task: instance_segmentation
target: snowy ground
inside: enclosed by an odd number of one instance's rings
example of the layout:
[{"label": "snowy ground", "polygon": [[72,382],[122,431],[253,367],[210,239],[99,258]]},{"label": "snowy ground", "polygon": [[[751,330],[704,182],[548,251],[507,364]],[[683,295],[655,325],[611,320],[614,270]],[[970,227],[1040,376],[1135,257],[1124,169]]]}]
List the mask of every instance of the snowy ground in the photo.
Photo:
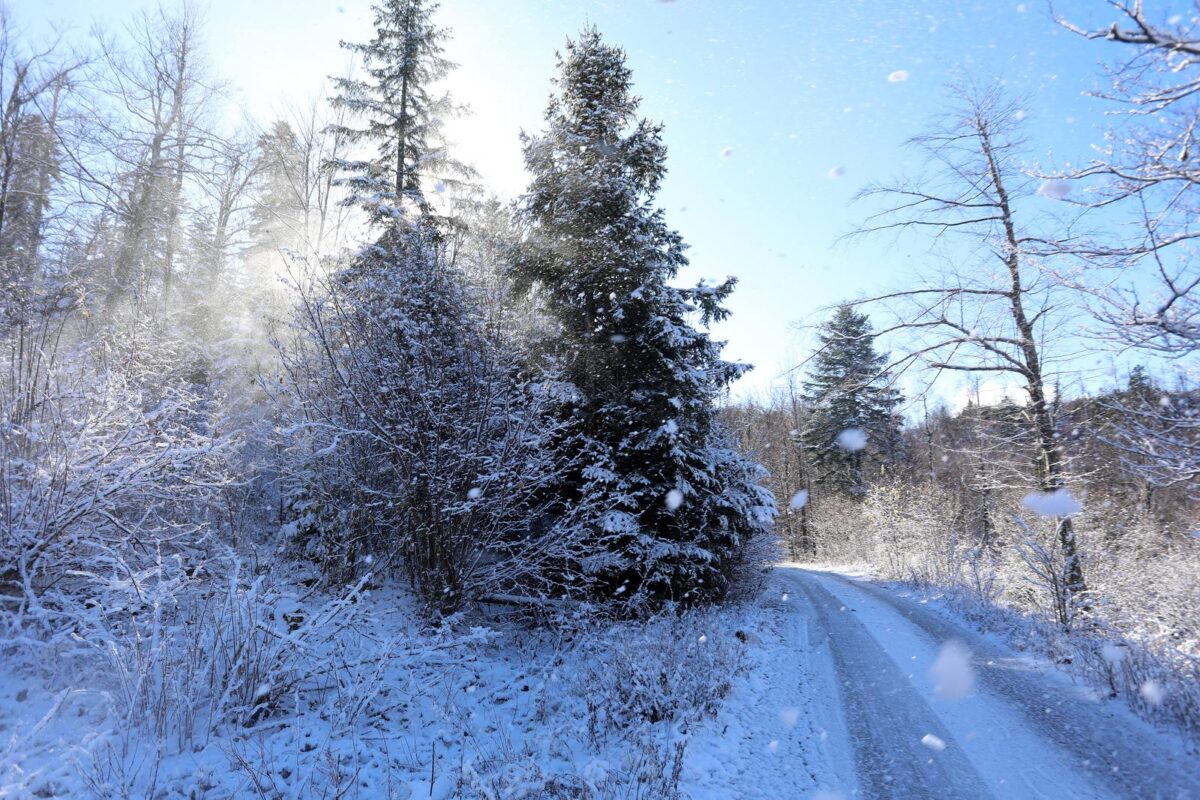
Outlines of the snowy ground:
[{"label": "snowy ground", "polygon": [[[14,649],[0,664],[0,797],[311,798],[654,798],[675,796],[696,731],[749,676],[747,667],[783,606],[769,602],[665,616],[646,623],[605,623],[566,618],[542,628],[512,618],[512,610],[497,606],[436,632],[422,629],[405,594],[382,588],[340,602],[289,583],[269,591],[238,590],[236,602],[196,598],[203,607],[223,609],[209,617],[181,614],[161,628],[144,626],[136,638],[94,635]],[[240,720],[205,715],[225,694],[247,692],[263,710]],[[221,667],[223,650],[241,659],[235,669]],[[789,703],[801,703],[802,687],[792,682]]]},{"label": "snowy ground", "polygon": [[816,655],[816,645],[809,636],[814,629],[804,603],[798,601],[790,573],[780,570],[774,575],[761,600],[762,611],[745,673],[737,682],[720,716],[707,722],[690,747],[684,778],[685,789],[694,800],[771,800],[777,798],[837,797],[837,789],[853,785],[853,760],[844,737],[845,723],[840,704],[823,700],[836,695],[832,675]]},{"label": "snowy ground", "polygon": [[1104,798],[1200,798],[1200,764],[1178,736],[1153,729],[1118,702],[1103,699],[1046,664],[1016,653],[942,614],[869,583],[832,573],[786,568],[778,572],[810,626],[805,641],[810,669],[836,683],[838,692],[814,694],[814,706],[840,705],[845,726],[829,733],[834,745],[853,759],[855,780],[835,787],[844,796],[883,797]]},{"label": "snowy ground", "polygon": [[[274,611],[303,609],[313,626],[327,613],[330,627],[279,632],[304,642],[292,697],[241,723],[203,722],[204,682],[170,683],[144,650],[141,672],[97,647],[70,647],[0,662],[0,797],[310,798],[671,798],[748,800],[786,798],[1200,798],[1200,764],[1178,736],[1154,729],[1119,703],[1100,698],[1048,665],[1019,654],[919,600],[835,573],[782,567],[757,600],[733,607],[634,624],[575,623],[549,632],[492,616],[460,621],[453,631],[421,631],[403,594],[381,589],[341,606],[294,587],[257,600]],[[131,715],[124,669],[167,686],[188,686]]]}]

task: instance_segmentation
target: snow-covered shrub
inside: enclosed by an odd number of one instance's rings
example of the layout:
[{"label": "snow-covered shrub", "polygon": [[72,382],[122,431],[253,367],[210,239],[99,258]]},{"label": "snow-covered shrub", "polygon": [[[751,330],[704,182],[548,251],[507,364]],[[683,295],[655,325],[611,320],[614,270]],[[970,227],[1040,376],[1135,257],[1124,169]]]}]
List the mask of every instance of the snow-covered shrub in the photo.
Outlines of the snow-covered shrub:
[{"label": "snow-covered shrub", "polygon": [[1055,539],[1054,523],[1036,521],[1028,523],[1017,515],[1012,518],[1019,533],[1013,547],[1025,568],[1017,574],[1019,581],[1029,587],[1029,592],[1024,595],[1035,609],[1049,616],[1065,629],[1069,629],[1082,605],[1073,601],[1064,580],[1064,559]]},{"label": "snow-covered shrub", "polygon": [[283,553],[312,563],[328,585],[340,585],[354,580],[370,550],[365,533],[353,533],[362,530],[364,523],[351,518],[355,506],[348,503],[340,508],[338,501],[343,496],[344,487],[322,478],[328,478],[328,473],[320,468],[313,468],[302,465],[285,466],[289,484],[282,505],[285,521],[280,530],[283,541]]},{"label": "snow-covered shrub", "polygon": [[731,688],[731,679],[740,668],[742,645],[728,629],[728,622],[720,611],[694,610],[677,615],[670,613],[654,617],[647,622],[620,624],[602,636],[586,639],[581,646],[585,654],[584,669],[575,678],[578,691],[587,698],[589,736],[597,746],[640,729],[647,724],[690,725],[716,713]]},{"label": "snow-covered shrub", "polygon": [[924,585],[955,585],[959,583],[966,551],[979,549],[980,543],[967,541],[965,535],[954,526],[954,498],[937,489],[911,487],[899,484],[872,487],[863,503],[863,522],[874,539],[874,554],[870,562],[881,566],[889,577]]},{"label": "snow-covered shrub", "polygon": [[1152,520],[1144,518],[1132,520],[1117,536],[1091,534],[1085,539],[1091,558],[1089,564],[1095,604],[1108,624],[1127,635],[1135,635],[1153,644],[1157,648],[1173,648],[1200,658],[1200,582],[1195,577],[1200,574],[1200,539],[1179,533],[1163,532]]},{"label": "snow-covered shrub", "polygon": [[165,580],[142,618],[128,622],[125,631],[113,631],[103,644],[119,682],[115,700],[129,721],[149,723],[156,735],[170,735],[181,749],[206,740],[218,728],[225,725],[247,726],[276,712],[308,674],[311,659],[329,646],[341,628],[355,623],[359,586],[315,609],[305,609],[274,590],[266,576],[243,575],[237,563],[224,564],[229,573],[201,591],[183,592]]},{"label": "snow-covered shrub", "polygon": [[617,800],[635,798],[680,798],[683,765],[691,735],[703,720],[717,716],[737,675],[744,670],[743,652],[755,635],[747,630],[746,607],[725,607],[662,614],[645,620],[598,624],[574,621],[570,640],[549,664],[550,680],[533,705],[534,741],[514,741],[510,726],[489,726],[492,735],[480,738],[475,757],[461,769],[457,786],[462,797],[483,800],[574,798],[582,800]]},{"label": "snow-covered shrub", "polygon": [[872,486],[860,500],[834,495],[822,497],[809,506],[809,515],[819,557],[830,562],[869,565],[886,577],[922,585],[958,585],[964,578],[964,569],[974,561],[975,581],[980,583],[986,580],[980,573],[985,557],[983,544],[969,536],[955,524],[957,504],[954,497],[939,489],[893,483]]},{"label": "snow-covered shrub", "polygon": [[870,534],[862,520],[862,505],[860,501],[833,495],[810,500],[806,508],[809,530],[816,557],[830,563],[849,563],[865,558],[865,551],[873,545],[866,537]]},{"label": "snow-covered shrub", "polygon": [[279,344],[294,411],[292,423],[283,431],[290,460],[297,466],[287,478],[292,516],[287,530],[298,538],[300,551],[322,565],[330,582],[347,579],[363,562],[404,574],[433,615],[451,613],[466,603],[497,594],[540,596],[561,592],[563,569],[577,559],[578,538],[570,520],[586,500],[566,514],[552,488],[565,467],[559,460],[567,450],[553,445],[571,435],[568,424],[554,421],[544,410],[550,402],[544,383],[524,379],[505,345],[491,340],[482,332],[455,274],[429,231],[417,226],[388,234],[329,277],[301,262],[296,263],[296,287],[300,300],[292,338]]},{"label": "snow-covered shrub", "polygon": [[390,642],[367,649],[362,641],[345,633],[361,623],[361,583],[319,604],[303,603],[274,587],[266,575],[246,575],[235,560],[219,565],[227,576],[204,586],[192,585],[176,565],[164,564],[157,590],[148,595],[145,611],[111,630],[94,632],[88,640],[106,656],[113,680],[110,700],[115,732],[83,768],[94,790],[101,796],[151,795],[160,761],[183,754],[203,752],[213,743],[233,741],[284,714],[290,719],[316,701],[327,724],[339,730],[351,730],[382,687],[382,673],[398,651]]},{"label": "snow-covered shrub", "polygon": [[730,588],[726,600],[735,604],[752,600],[761,594],[768,582],[771,574],[776,565],[784,559],[785,554],[783,544],[775,534],[764,534],[751,537],[742,545],[738,560],[732,569],[729,582]]},{"label": "snow-covered shrub", "polygon": [[613,763],[598,759],[578,770],[557,770],[549,768],[527,753],[512,753],[492,771],[481,772],[473,768],[464,771],[457,788],[461,796],[473,800],[627,800],[631,798],[653,798],[657,800],[677,800],[682,797],[680,786],[686,741],[663,742],[647,740],[628,750],[621,761]]},{"label": "snow-covered shrub", "polygon": [[69,311],[54,311],[41,320],[40,327],[18,325],[5,332],[0,344],[7,352],[10,369],[0,377],[0,517],[0,615],[5,626],[27,628],[33,623],[46,635],[66,629],[92,594],[106,586],[124,586],[139,596],[138,575],[162,553],[198,553],[203,550],[213,504],[229,481],[225,461],[232,440],[217,427],[212,409],[194,383],[163,380],[173,356],[146,342],[147,330],[137,328],[128,336],[90,344],[66,345]]},{"label": "snow-covered shrub", "polygon": [[810,508],[822,559],[870,567],[877,575],[952,597],[956,608],[981,627],[1001,633],[1018,648],[1037,651],[1084,676],[1094,686],[1124,700],[1149,719],[1169,720],[1194,734],[1200,734],[1200,596],[1200,541],[1162,529],[1161,523],[1135,511],[1114,530],[1115,510],[1103,503],[1083,503],[1075,525],[1079,553],[1088,576],[1088,590],[1069,601],[1063,582],[1064,565],[1054,520],[1035,517],[1022,505],[1023,491],[997,492],[991,499],[997,524],[990,544],[967,532],[961,502],[934,487],[874,487],[862,502],[826,499]]}]

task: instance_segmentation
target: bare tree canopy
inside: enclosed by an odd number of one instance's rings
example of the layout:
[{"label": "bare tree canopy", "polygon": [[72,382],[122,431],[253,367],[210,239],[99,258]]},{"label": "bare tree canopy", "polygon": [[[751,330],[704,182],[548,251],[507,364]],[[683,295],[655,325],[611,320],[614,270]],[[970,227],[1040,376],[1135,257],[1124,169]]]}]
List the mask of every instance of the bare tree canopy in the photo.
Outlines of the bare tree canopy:
[{"label": "bare tree canopy", "polygon": [[[1021,207],[1032,193],[1032,181],[1020,171],[1018,158],[1022,150],[1019,107],[996,89],[954,88],[952,109],[934,130],[909,142],[924,155],[927,165],[920,180],[868,187],[859,197],[884,203],[853,236],[893,231],[923,233],[935,240],[952,235],[966,240],[967,261],[947,269],[935,283],[859,299],[854,305],[883,304],[894,310],[895,322],[878,333],[905,333],[911,343],[892,365],[901,368],[920,362],[937,371],[947,370],[968,373],[1007,373],[1019,378],[1029,398],[1026,415],[1033,443],[1031,483],[1045,493],[1059,492],[1067,485],[1066,454],[1053,416],[1051,379],[1046,367],[1046,338],[1056,321],[1055,286],[1034,261],[1033,244],[1044,240],[1029,229]],[[1064,620],[1086,585],[1069,514],[1058,520],[1058,537],[1063,557]]]}]

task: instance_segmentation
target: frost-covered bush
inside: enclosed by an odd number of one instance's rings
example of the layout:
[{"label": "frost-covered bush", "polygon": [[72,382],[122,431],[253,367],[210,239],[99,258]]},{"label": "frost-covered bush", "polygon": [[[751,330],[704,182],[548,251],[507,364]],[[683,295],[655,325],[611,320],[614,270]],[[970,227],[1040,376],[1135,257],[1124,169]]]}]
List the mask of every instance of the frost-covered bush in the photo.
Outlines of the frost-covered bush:
[{"label": "frost-covered bush", "polygon": [[316,560],[331,583],[347,580],[364,563],[403,574],[434,616],[452,613],[466,603],[497,595],[544,597],[571,589],[562,575],[578,557],[579,536],[570,520],[589,504],[585,497],[565,510],[553,487],[564,469],[562,439],[572,436],[569,424],[552,420],[546,410],[553,399],[544,382],[523,378],[511,351],[485,334],[434,232],[414,222],[411,228],[389,232],[331,276],[297,262],[296,287],[300,300],[291,338],[279,342],[291,402],[291,422],[283,432],[290,463],[286,479],[291,533],[301,554]]},{"label": "frost-covered bush", "polygon": [[977,567],[982,556],[982,544],[955,525],[957,501],[953,496],[937,488],[917,487],[896,483],[872,487],[861,500],[832,495],[818,499],[810,505],[809,513],[819,558],[833,562],[869,565],[887,577],[919,584],[946,585],[957,584],[968,577],[963,570],[970,570],[973,559]]},{"label": "frost-covered bush", "polygon": [[703,720],[717,716],[736,678],[744,669],[743,653],[753,634],[747,633],[745,607],[664,613],[646,620],[574,626],[572,640],[554,660],[554,670],[571,666],[536,702],[533,718],[537,725],[538,747],[514,743],[503,728],[494,732],[479,757],[461,770],[458,787],[463,797],[484,800],[567,798],[583,800],[618,800],[636,797],[669,799],[682,797],[680,786],[690,735]]},{"label": "frost-covered bush", "polygon": [[1042,653],[1084,675],[1096,687],[1126,701],[1147,718],[1170,720],[1195,734],[1200,734],[1200,619],[1200,540],[1167,529],[1143,511],[1122,511],[1096,498],[1092,503],[1080,492],[1082,510],[1075,519],[1080,554],[1088,578],[1088,591],[1069,604],[1062,577],[1065,573],[1054,520],[1037,517],[1022,505],[1023,491],[996,492],[989,500],[996,523],[987,543],[968,523],[976,497],[966,494],[955,496],[930,485],[875,486],[862,501],[823,498],[809,508],[821,559],[869,567],[879,576],[950,596],[958,609],[982,627],[1002,633],[1013,645]]},{"label": "frost-covered bush", "polygon": [[99,634],[117,680],[116,704],[130,724],[145,724],[157,737],[169,736],[180,749],[205,741],[221,726],[248,726],[279,711],[300,683],[308,678],[313,656],[322,656],[343,627],[355,624],[359,587],[314,609],[305,609],[273,589],[267,577],[243,574],[237,562],[222,565],[229,574],[200,591],[185,592],[186,577],[165,575],[146,612],[118,629]]},{"label": "frost-covered bush", "polygon": [[758,536],[754,536],[742,545],[738,559],[731,571],[729,583],[730,588],[726,601],[734,604],[750,601],[759,596],[765,588],[774,569],[786,557],[783,544],[777,535],[764,533]]},{"label": "frost-covered bush", "polygon": [[969,541],[967,535],[954,526],[954,498],[939,490],[893,484],[875,487],[870,490],[862,508],[862,521],[875,538],[872,563],[883,565],[889,576],[919,584],[947,585],[960,583],[966,552],[979,549],[981,543]]},{"label": "frost-covered bush", "polygon": [[[302,602],[276,587],[267,576],[246,574],[235,560],[219,565],[226,576],[200,588],[175,566],[164,563],[160,580],[143,613],[111,629],[94,632],[87,640],[106,657],[112,679],[109,702],[115,731],[81,768],[98,796],[152,796],[161,766],[175,757],[204,752],[214,745],[226,748],[281,719],[294,721],[301,713],[318,714],[332,731],[354,731],[362,715],[375,711],[384,673],[401,650],[394,641],[372,642],[352,632],[363,623],[362,583],[317,603]],[[249,780],[280,769],[276,759],[251,759],[245,752],[230,750],[228,756],[247,770]]]},{"label": "frost-covered bush", "polygon": [[232,440],[221,431],[202,387],[179,375],[180,354],[169,352],[169,342],[149,340],[151,330],[136,327],[126,336],[68,345],[68,336],[79,336],[68,310],[49,312],[37,323],[10,327],[0,339],[10,369],[0,376],[0,516],[0,619],[11,628],[39,629],[44,634],[65,630],[97,591],[123,586],[131,596],[140,596],[139,575],[164,553],[200,553],[204,548],[212,510],[230,480],[225,463]]},{"label": "frost-covered bush", "polygon": [[625,752],[625,758],[617,763],[608,763],[598,759],[576,771],[552,770],[527,753],[514,753],[494,770],[484,773],[471,769],[464,772],[458,787],[462,797],[472,800],[627,800],[631,798],[654,798],[658,800],[678,800],[683,797],[680,787],[686,743],[682,740],[673,742],[645,740]]},{"label": "frost-covered bush", "polygon": [[728,622],[719,611],[695,610],[678,615],[664,614],[646,622],[618,625],[606,634],[580,645],[586,655],[584,670],[574,678],[578,691],[587,698],[589,738],[597,745],[657,723],[686,727],[716,713],[731,688],[731,679],[740,668],[741,644],[728,630]]}]

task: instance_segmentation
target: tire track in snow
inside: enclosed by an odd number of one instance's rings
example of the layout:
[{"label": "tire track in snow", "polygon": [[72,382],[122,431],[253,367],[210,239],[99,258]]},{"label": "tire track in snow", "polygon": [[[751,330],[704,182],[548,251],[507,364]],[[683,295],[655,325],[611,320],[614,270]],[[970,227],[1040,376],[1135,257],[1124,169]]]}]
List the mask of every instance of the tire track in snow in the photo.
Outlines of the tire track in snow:
[{"label": "tire track in snow", "polygon": [[[1037,668],[1028,658],[1017,656],[978,633],[885,588],[832,573],[812,573],[796,570],[808,577],[800,583],[824,582],[845,600],[854,597],[879,604],[900,617],[935,647],[953,638],[967,642],[973,652],[973,672],[984,691],[1004,703],[1051,748],[1059,750],[1071,770],[1104,787],[1104,791],[1091,796],[1114,796],[1142,800],[1181,800],[1200,797],[1200,764],[1185,752],[1176,738],[1155,730],[1129,710],[1111,702],[1098,702],[1091,693],[1067,683],[1067,676]],[[1046,797],[1066,796],[1052,791],[1056,776],[1047,774],[1045,781]]]},{"label": "tire track in snow", "polygon": [[794,584],[777,573],[757,601],[763,608],[750,616],[747,669],[734,680],[734,691],[719,716],[702,724],[689,747],[684,768],[683,795],[691,800],[786,800],[819,797],[845,797],[854,780],[854,766],[839,736],[844,727],[840,709],[813,702],[813,695],[830,676],[824,665],[813,665],[809,637],[812,621],[811,610],[797,595]]},{"label": "tire track in snow", "polygon": [[[987,787],[952,736],[898,666],[890,658],[868,630],[837,598],[814,580],[796,577],[795,582],[816,612],[821,631],[811,633],[814,645],[827,644],[831,653],[862,795],[871,798],[991,798]],[[944,750],[935,752],[921,740],[933,744],[944,743]]]}]

